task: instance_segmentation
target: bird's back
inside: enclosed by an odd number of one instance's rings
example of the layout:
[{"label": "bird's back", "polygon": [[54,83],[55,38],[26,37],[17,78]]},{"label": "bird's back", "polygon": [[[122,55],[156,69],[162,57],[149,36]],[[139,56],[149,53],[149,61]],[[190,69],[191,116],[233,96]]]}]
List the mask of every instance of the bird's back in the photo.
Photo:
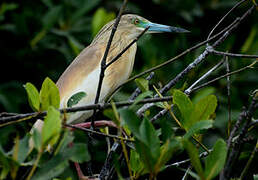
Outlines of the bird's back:
[{"label": "bird's back", "polygon": [[[93,104],[95,99],[99,79],[100,71],[100,66],[103,55],[106,48],[106,43],[94,43],[85,48],[74,60],[65,71],[61,76],[57,82],[58,87],[60,92],[60,100],[61,98],[60,108],[67,108],[67,102],[71,96],[79,92],[85,92],[86,96],[82,99],[74,106],[80,106],[89,104]],[[103,102],[108,95],[109,95],[130,76],[133,67],[136,50],[136,45],[133,45],[120,59],[107,68],[105,72],[105,77],[102,85],[100,97],[99,101]],[[68,123],[78,123],[83,121],[91,116],[93,111],[86,111],[84,112],[80,112],[72,113],[68,115]],[[108,55],[107,62],[113,59],[121,50],[121,45],[119,46],[113,42]]]}]

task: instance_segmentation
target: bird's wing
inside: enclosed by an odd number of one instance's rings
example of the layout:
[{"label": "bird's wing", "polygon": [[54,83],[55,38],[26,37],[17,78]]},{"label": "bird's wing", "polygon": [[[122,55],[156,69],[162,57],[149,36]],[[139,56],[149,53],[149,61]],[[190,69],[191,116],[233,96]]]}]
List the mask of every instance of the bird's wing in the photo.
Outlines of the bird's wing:
[{"label": "bird's wing", "polygon": [[[72,96],[75,91],[79,89],[84,90],[84,87],[80,87],[85,83],[83,83],[94,70],[95,72],[97,68],[99,70],[101,58],[102,60],[104,46],[101,45],[97,46],[91,46],[91,45],[87,47],[78,55],[64,72],[61,76],[57,82],[57,87],[59,88],[61,103],[61,108],[65,108],[67,100]],[[91,84],[86,85],[91,87]],[[66,102],[62,104],[62,102]]]}]

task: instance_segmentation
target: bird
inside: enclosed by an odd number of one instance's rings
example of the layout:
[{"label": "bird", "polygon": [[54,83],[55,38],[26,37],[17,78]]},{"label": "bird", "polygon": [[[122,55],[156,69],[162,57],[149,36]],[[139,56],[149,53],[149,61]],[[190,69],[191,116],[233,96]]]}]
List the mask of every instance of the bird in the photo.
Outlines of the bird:
[{"label": "bird", "polygon": [[[56,83],[59,90],[60,98],[60,109],[71,107],[81,106],[90,104],[94,104],[101,70],[101,62],[104,55],[115,20],[113,20],[102,27],[89,46],[83,49],[62,74]],[[126,14],[121,16],[119,23],[111,44],[110,50],[109,50],[106,63],[108,63],[130,43],[148,27],[147,33],[160,33],[165,32],[186,33],[190,31],[182,28],[153,23],[146,19],[138,15],[132,14]],[[127,80],[131,74],[134,64],[137,47],[135,42],[119,59],[106,68],[105,72],[99,99],[99,102],[103,102],[113,91]],[[89,110],[85,111],[66,114],[66,124],[78,124],[85,121],[91,117],[93,113],[93,110]],[[41,120],[37,120],[34,125],[30,133],[33,134],[34,129],[37,129],[41,133],[44,122]],[[69,105],[73,97],[78,94],[82,94],[81,98],[70,106]],[[34,144],[31,137],[29,144],[31,149],[33,148]],[[47,149],[50,150],[52,146],[48,145]],[[78,170],[79,177],[83,176]]]},{"label": "bird", "polygon": [[[63,73],[58,80],[56,84],[60,93],[60,108],[68,108],[68,103],[70,98],[79,93],[83,93],[85,96],[80,99],[78,103],[71,106],[73,107],[91,104],[94,104],[101,68],[101,61],[105,51],[115,20],[112,20],[102,27],[89,46],[83,49],[77,57],[72,62]],[[138,15],[132,14],[126,14],[121,16],[121,18],[114,36],[108,54],[106,62],[108,63],[132,41],[148,27],[149,28],[146,33],[159,33],[166,32],[185,33],[190,31],[182,28],[153,23],[146,19]],[[105,71],[104,77],[100,94],[99,102],[103,102],[114,90],[128,79],[133,69],[137,47],[136,42],[115,62],[108,67]],[[80,123],[92,116],[94,110],[87,110],[89,111],[70,113],[67,118],[67,123],[74,124]]]}]

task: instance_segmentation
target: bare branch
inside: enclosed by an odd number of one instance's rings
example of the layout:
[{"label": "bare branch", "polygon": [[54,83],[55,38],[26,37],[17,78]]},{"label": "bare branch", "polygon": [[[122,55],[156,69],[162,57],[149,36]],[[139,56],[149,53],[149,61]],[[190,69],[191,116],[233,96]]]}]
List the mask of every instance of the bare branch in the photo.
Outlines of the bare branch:
[{"label": "bare branch", "polygon": [[[230,76],[227,76],[227,90],[228,106],[228,125],[227,132],[228,136],[230,135],[231,125],[231,92],[230,88],[231,88],[230,80]],[[228,56],[226,56],[226,72],[229,73],[230,73],[230,69],[229,65]]]},{"label": "bare branch", "polygon": [[[104,75],[106,68],[106,61],[111,44],[116,31],[123,12],[126,6],[127,2],[127,0],[124,0],[123,4],[120,9],[117,17],[112,29],[107,45],[106,49],[104,53],[104,55],[101,61],[101,71],[99,77],[98,86],[96,94],[95,101],[94,103],[97,104],[99,101],[100,94],[104,77]],[[95,108],[91,121],[92,125],[92,126],[94,130],[94,122],[96,118],[96,110]]]},{"label": "bare branch", "polygon": [[159,69],[166,66],[167,65],[177,60],[187,54],[210,42],[217,38],[221,35],[226,32],[236,24],[240,19],[241,18],[236,18],[236,20],[228,26],[218,33],[213,36],[209,39],[199,43],[192,47],[186,50],[174,57],[166,61],[165,62],[158,65],[145,71],[134,76],[130,78],[118,87],[116,89],[112,94],[113,94],[124,85],[142,76],[151,72]]},{"label": "bare branch", "polygon": [[224,63],[224,59],[221,60],[221,61],[214,66],[202,76],[196,81],[188,88],[183,92],[186,93],[188,95],[191,93],[193,88],[201,81],[205,79],[212,73],[217,69]]},{"label": "bare branch", "polygon": [[[135,99],[141,92],[142,91],[138,88],[136,88],[134,92],[132,94],[129,99],[129,102],[131,100],[135,100]],[[148,80],[148,81],[152,79],[155,73],[153,72],[152,72],[148,75],[150,76],[147,76],[146,80]]]},{"label": "bare branch", "polygon": [[94,130],[81,127],[76,125],[66,124],[65,125],[66,127],[70,127],[71,128],[80,130],[85,131],[85,132],[94,134],[103,136],[111,138],[119,139],[120,140],[133,142],[135,140],[124,138],[119,136],[107,134],[99,132]]},{"label": "bare branch", "polygon": [[[166,168],[175,167],[179,167],[181,165],[191,161],[190,159],[185,159],[187,160],[181,160],[183,161],[176,162],[172,164],[168,165],[165,166],[165,170]],[[201,158],[205,157],[210,153],[207,153],[206,151],[202,153],[198,156]],[[209,150],[210,152],[212,151],[210,150]]]},{"label": "bare branch", "polygon": [[236,74],[248,69],[253,68],[253,67],[258,61],[255,61],[249,65],[239,69],[231,72],[229,73],[227,73],[210,81],[207,82],[199,86],[192,89],[192,91],[195,91],[208,85],[225,77],[230,76],[234,74]]},{"label": "bare branch", "polygon": [[[257,109],[255,108],[258,101],[258,99],[254,97],[253,97],[248,109],[245,111],[243,111],[239,117],[239,121],[242,122],[244,118],[245,120],[244,124],[239,133],[239,136],[234,144],[234,145],[228,156],[228,158],[226,162],[225,167],[220,176],[220,179],[228,179],[231,177],[232,171],[233,168],[237,160],[241,150],[242,144],[243,146],[243,141],[242,141],[246,136],[248,129],[248,128],[251,123],[251,121],[253,114]],[[230,144],[231,144],[231,142],[227,142]],[[234,133],[233,131],[230,133]]]},{"label": "bare branch", "polygon": [[[237,18],[231,25],[229,29],[216,41],[210,46],[208,45],[204,52],[198,56],[198,57],[173,79],[159,91],[161,92],[159,93],[163,94],[167,92],[170,89],[186,75],[189,71],[193,69],[199,64],[204,61],[205,57],[209,54],[209,51],[213,49],[224,41],[232,32],[235,28],[237,28],[240,23],[241,22],[253,11],[255,6],[253,6],[247,10],[246,13],[243,14],[241,18]],[[148,109],[154,105],[153,103],[151,104],[146,104],[136,112],[138,116],[143,116],[143,113]],[[157,93],[154,97],[158,97]]]},{"label": "bare branch", "polygon": [[220,25],[229,14],[243,3],[248,0],[243,0],[239,2],[226,13],[219,21],[214,27],[209,34],[207,38],[208,40],[210,37],[218,26]]},{"label": "bare branch", "polygon": [[143,35],[146,33],[149,28],[149,26],[145,28],[134,40],[130,43],[118,54],[107,64],[106,63],[105,69],[108,67],[120,58],[131,46],[139,40],[142,36]]},{"label": "bare branch", "polygon": [[212,48],[211,49],[210,47],[209,52],[214,54],[217,55],[224,56],[228,56],[240,58],[258,58],[258,55],[252,55],[240,54],[230,53],[226,52],[218,51]]},{"label": "bare branch", "polygon": [[[28,120],[33,118],[34,119],[43,118],[48,113],[45,111],[41,112],[37,112],[22,114],[14,115],[16,116],[4,117],[0,118],[0,127],[15,123],[22,121]],[[62,113],[67,113],[83,111],[97,109],[101,110],[106,109],[111,107],[111,103],[100,103],[96,104],[93,104],[82,106],[67,108],[60,109],[58,110]],[[168,101],[172,100],[172,96],[166,96],[168,97],[156,98],[147,98],[142,100],[138,102],[138,104],[142,104],[156,102],[161,102]],[[117,102],[115,103],[116,107],[120,107],[132,105],[135,101],[120,101],[122,102]]]}]

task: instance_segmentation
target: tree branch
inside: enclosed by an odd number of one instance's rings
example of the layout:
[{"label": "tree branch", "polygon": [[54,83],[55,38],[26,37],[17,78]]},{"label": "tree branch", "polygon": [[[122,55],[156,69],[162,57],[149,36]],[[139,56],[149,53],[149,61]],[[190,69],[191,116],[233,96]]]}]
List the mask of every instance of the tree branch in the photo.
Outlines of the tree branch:
[{"label": "tree branch", "polygon": [[258,55],[252,55],[240,54],[230,53],[226,52],[218,51],[212,48],[211,49],[210,47],[209,52],[216,55],[224,56],[228,56],[240,58],[258,58]]},{"label": "tree branch", "polygon": [[[118,15],[114,24],[108,41],[107,46],[105,50],[104,55],[101,61],[101,71],[99,77],[98,86],[97,90],[94,104],[97,104],[99,101],[100,94],[104,77],[104,75],[106,68],[106,61],[111,44],[116,31],[123,12],[126,6],[127,2],[127,0],[124,0],[123,4],[120,9]],[[91,124],[94,130],[94,122],[96,118],[96,109],[95,109],[91,120]]]},{"label": "tree branch", "polygon": [[195,91],[208,85],[225,77],[230,76],[234,74],[239,73],[250,68],[254,68],[253,67],[258,61],[255,61],[249,65],[239,69],[231,72],[229,73],[227,73],[214,79],[207,82],[199,86],[192,89],[192,91]]},{"label": "tree branch", "polygon": [[[247,111],[244,111],[240,114],[238,122],[242,122],[244,118],[245,119],[245,123],[239,133],[239,136],[234,144],[234,145],[231,152],[229,153],[228,158],[226,162],[225,167],[220,176],[220,178],[221,180],[230,178],[232,173],[232,170],[237,160],[240,153],[241,148],[243,144],[243,140],[247,133],[249,125],[251,124],[251,119],[253,115],[253,114],[257,108],[255,108],[258,101],[258,100],[254,95]],[[234,133],[233,131],[230,133]],[[232,142],[228,142],[229,144]],[[256,95],[257,97],[257,94]]]},{"label": "tree branch", "polygon": [[[47,115],[47,111],[42,111],[44,112],[37,112],[22,114],[14,115],[16,116],[4,117],[0,118],[0,127],[11,124],[16,123],[16,121],[23,121],[31,119],[37,119],[42,118]],[[62,113],[67,113],[83,111],[97,109],[101,110],[106,109],[112,107],[111,103],[100,103],[96,104],[93,104],[82,106],[67,108],[60,109],[58,110]],[[166,96],[168,97],[156,98],[147,98],[142,100],[138,102],[138,104],[142,104],[156,102],[161,102],[168,101],[172,100],[172,96]],[[117,102],[115,103],[116,107],[120,107],[132,105],[135,101],[120,101],[122,102]]]},{"label": "tree branch", "polygon": [[85,131],[85,132],[94,134],[103,136],[111,138],[113,138],[125,141],[133,142],[135,140],[124,138],[119,136],[107,134],[99,132],[94,130],[81,127],[76,125],[68,124],[64,124],[64,126],[69,127],[71,128],[80,130]]},{"label": "tree branch", "polygon": [[[237,18],[234,22],[236,22],[237,23],[232,23],[233,25],[216,41],[210,46],[208,45],[203,53],[198,56],[198,58],[197,58],[182,71],[173,79],[160,90],[160,94],[164,94],[170,89],[186,75],[189,71],[193,69],[199,64],[204,61],[205,57],[208,55],[211,50],[223,42],[232,32],[235,28],[237,28],[240,23],[241,22],[253,11],[255,6],[253,6],[247,10],[242,16],[241,18]],[[137,111],[137,115],[139,116],[143,116],[143,113],[148,109],[154,105],[153,103],[151,104],[146,104]],[[157,93],[154,97],[158,97]]]}]

